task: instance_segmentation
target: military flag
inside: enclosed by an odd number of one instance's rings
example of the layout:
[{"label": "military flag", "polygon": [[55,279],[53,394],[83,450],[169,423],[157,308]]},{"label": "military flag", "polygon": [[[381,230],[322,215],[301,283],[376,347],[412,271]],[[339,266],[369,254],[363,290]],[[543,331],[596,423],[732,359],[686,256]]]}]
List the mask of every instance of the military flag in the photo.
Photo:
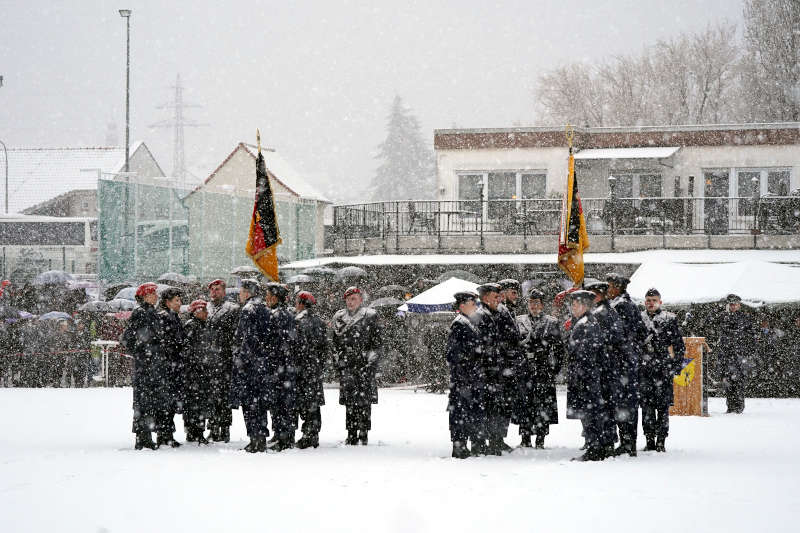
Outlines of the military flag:
[{"label": "military flag", "polygon": [[567,126],[567,137],[569,148],[568,173],[566,190],[562,204],[562,209],[560,225],[558,255],[558,265],[574,283],[576,287],[582,284],[584,277],[584,270],[583,253],[589,246],[588,235],[580,198],[577,179],[575,174],[573,148],[573,129]]},{"label": "military flag", "polygon": [[246,252],[260,271],[272,281],[279,282],[277,253],[276,248],[282,242],[279,230],[273,192],[268,177],[264,158],[261,151],[260,132],[257,132],[258,148],[258,153],[256,165],[256,187],[255,200],[246,247]]}]

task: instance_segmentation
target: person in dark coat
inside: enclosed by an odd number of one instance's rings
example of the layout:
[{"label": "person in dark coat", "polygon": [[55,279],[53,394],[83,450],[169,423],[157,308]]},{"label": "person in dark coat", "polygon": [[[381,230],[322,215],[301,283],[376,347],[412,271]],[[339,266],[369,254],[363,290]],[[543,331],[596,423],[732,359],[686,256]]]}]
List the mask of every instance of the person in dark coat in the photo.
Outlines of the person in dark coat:
[{"label": "person in dark coat", "polygon": [[620,446],[614,451],[615,455],[627,453],[631,456],[637,456],[636,445],[638,430],[639,388],[639,362],[647,333],[639,310],[632,301],[626,289],[629,282],[628,278],[617,273],[609,273],[606,278],[608,283],[608,297],[611,301],[611,307],[618,315],[625,333],[629,350],[626,357],[619,360],[619,366],[616,378],[617,394],[615,400],[616,410],[615,412],[620,441]]},{"label": "person in dark coat", "polygon": [[232,423],[231,398],[231,382],[234,336],[238,324],[240,308],[236,303],[226,300],[226,283],[222,280],[217,278],[208,285],[210,301],[207,307],[209,315],[207,324],[211,334],[211,343],[213,351],[213,357],[210,362],[209,375],[209,396],[210,408],[208,423],[210,432],[209,436],[210,440],[220,442],[230,442],[230,427]]},{"label": "person in dark coat", "polygon": [[669,429],[669,408],[673,401],[673,377],[681,372],[686,348],[675,315],[661,309],[661,297],[658,291],[652,287],[645,294],[645,310],[641,314],[647,333],[640,363],[640,391],[642,411],[642,424],[646,439],[645,451],[665,452],[665,442]]},{"label": "person in dark coat", "polygon": [[186,339],[183,358],[184,377],[183,416],[187,442],[196,442],[200,444],[209,444],[204,434],[207,419],[210,412],[210,368],[215,356],[212,343],[212,332],[208,324],[207,302],[203,300],[195,300],[189,306],[189,311],[192,316],[184,325]]},{"label": "person in dark coat", "polygon": [[[469,457],[471,452],[467,445],[469,439],[480,448],[483,442],[479,435],[479,430],[476,426],[479,422],[480,402],[479,391],[476,387],[476,380],[480,378],[481,352],[481,338],[477,328],[470,319],[476,311],[478,294],[471,291],[455,293],[456,318],[451,322],[446,348],[446,358],[450,371],[449,394],[448,400],[449,426],[452,444],[452,457],[462,459]],[[480,449],[474,451],[483,453],[485,450]]]},{"label": "person in dark coat", "polygon": [[177,288],[171,287],[163,290],[160,296],[160,307],[159,311],[164,339],[162,345],[169,364],[167,375],[169,383],[172,400],[168,417],[173,434],[175,430],[174,421],[175,414],[181,414],[183,409],[183,375],[184,371],[182,357],[185,344],[185,335],[182,323],[178,313],[182,304],[181,299],[183,292]]},{"label": "person in dark coat", "polygon": [[756,329],[753,319],[741,310],[741,298],[734,294],[729,294],[726,299],[727,303],[727,309],[722,318],[720,329],[720,337],[716,348],[717,361],[722,379],[722,385],[726,395],[727,413],[743,413],[745,406],[745,395],[746,379],[756,358]]},{"label": "person in dark coat", "polygon": [[270,341],[272,313],[261,297],[261,288],[256,280],[246,279],[241,282],[239,299],[242,306],[236,331],[234,336],[231,396],[233,408],[241,405],[250,442],[243,450],[252,453],[267,451],[268,423],[269,411],[274,392],[274,384],[269,373]]},{"label": "person in dark coat", "polygon": [[174,446],[171,423],[168,417],[171,409],[172,399],[168,378],[169,361],[163,346],[164,335],[160,318],[154,306],[158,300],[155,283],[146,283],[138,287],[135,297],[140,306],[135,308],[121,337],[121,343],[134,360],[133,379],[133,431],[136,435],[135,449],[155,449],[159,446],[153,442],[151,432],[155,431],[158,436],[158,442]]},{"label": "person in dark coat", "polygon": [[513,279],[505,279],[496,283],[500,286],[500,297],[501,301],[497,309],[496,321],[498,326],[498,347],[501,365],[501,406],[503,417],[501,422],[498,418],[496,445],[503,451],[512,451],[511,447],[502,440],[507,436],[509,426],[514,408],[518,400],[521,384],[519,378],[519,373],[524,361],[524,356],[520,344],[522,339],[513,310],[516,306],[519,295],[520,285],[518,281]]},{"label": "person in dark coat", "polygon": [[570,322],[569,337],[567,344],[568,357],[567,372],[567,406],[566,415],[568,419],[579,419],[582,423],[586,452],[581,456],[574,459],[580,461],[601,461],[607,457],[604,440],[604,429],[609,422],[609,412],[607,408],[604,387],[607,362],[606,347],[606,337],[596,317],[591,311],[595,297],[594,293],[584,290],[577,290],[568,295],[572,317]]},{"label": "person in dark coat", "polygon": [[[484,427],[481,435],[488,439],[486,454],[501,455],[503,451],[512,449],[503,441],[508,427],[508,413],[506,409],[503,369],[505,362],[500,348],[501,342],[501,323],[503,319],[500,315],[500,286],[495,283],[487,283],[478,287],[480,306],[472,318],[481,336],[482,390],[481,396],[484,413]],[[478,444],[478,450],[485,448]]]},{"label": "person in dark coat", "polygon": [[318,447],[322,421],[320,407],[325,403],[323,387],[323,376],[328,346],[327,324],[315,313],[316,300],[311,292],[302,291],[297,294],[295,302],[298,346],[298,359],[296,413],[303,420],[302,429],[303,435],[296,444],[299,449]]},{"label": "person in dark coat", "polygon": [[544,313],[544,295],[540,290],[533,288],[528,293],[528,312],[516,318],[522,339],[522,347],[525,358],[519,373],[519,380],[521,387],[519,399],[515,409],[515,420],[519,427],[522,447],[531,447],[531,435],[536,435],[535,446],[539,449],[544,448],[545,437],[549,432],[550,425],[558,423],[558,413],[555,381],[563,362],[565,350],[559,324],[557,319]]},{"label": "person in dark coat", "polygon": [[272,401],[270,407],[273,425],[273,438],[267,446],[274,451],[282,451],[295,446],[296,417],[295,405],[297,372],[297,334],[294,314],[285,306],[289,288],[279,283],[267,283],[264,300],[272,312],[266,340],[268,347],[268,370],[272,389]]},{"label": "person in dark coat", "polygon": [[368,432],[371,428],[371,404],[378,404],[378,393],[376,379],[376,370],[382,350],[382,338],[377,312],[373,309],[362,306],[363,301],[360,288],[350,286],[344,293],[345,307],[334,314],[332,321],[332,342],[340,383],[339,403],[346,406],[346,428],[349,433],[345,443],[349,445],[368,445]]}]

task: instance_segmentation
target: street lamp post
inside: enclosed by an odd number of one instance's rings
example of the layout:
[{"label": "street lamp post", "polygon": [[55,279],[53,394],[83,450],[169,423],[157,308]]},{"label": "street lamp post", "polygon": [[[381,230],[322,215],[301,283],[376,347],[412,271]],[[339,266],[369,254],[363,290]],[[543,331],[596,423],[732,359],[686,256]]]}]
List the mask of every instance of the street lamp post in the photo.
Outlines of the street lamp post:
[{"label": "street lamp post", "polygon": [[0,144],[3,148],[4,153],[5,171],[5,214],[9,214],[9,207],[8,184],[8,157],[7,148],[5,144],[0,140]]},{"label": "street lamp post", "polygon": [[611,205],[609,210],[611,217],[611,241],[610,245],[611,251],[615,251],[615,234],[616,212],[616,202],[615,187],[617,179],[613,175],[609,175],[608,180],[610,192],[610,201]]},{"label": "street lamp post", "polygon": [[130,96],[130,18],[132,11],[129,9],[120,9],[119,12],[120,16],[126,19],[126,31],[127,35],[126,48],[126,98],[125,102],[126,110],[126,122],[125,145],[125,166],[124,171],[129,173],[129,140]]}]

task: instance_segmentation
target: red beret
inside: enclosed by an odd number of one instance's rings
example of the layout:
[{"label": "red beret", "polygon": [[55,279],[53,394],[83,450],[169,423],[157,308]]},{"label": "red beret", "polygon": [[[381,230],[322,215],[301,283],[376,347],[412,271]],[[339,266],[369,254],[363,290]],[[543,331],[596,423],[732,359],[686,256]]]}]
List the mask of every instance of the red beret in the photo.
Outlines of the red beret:
[{"label": "red beret", "polygon": [[208,284],[208,289],[210,289],[214,286],[217,285],[221,285],[226,286],[226,282],[224,280],[220,279],[215,279]]},{"label": "red beret", "polygon": [[316,301],[312,293],[307,291],[300,291],[296,296],[299,300],[315,305]]},{"label": "red beret", "polygon": [[136,293],[135,292],[136,297],[141,298],[149,294],[157,292],[157,287],[156,283],[150,282],[142,284],[138,287]]},{"label": "red beret", "polygon": [[347,288],[344,294],[344,298],[346,298],[354,294],[361,294],[361,290],[358,287],[352,286],[348,288]]},{"label": "red beret", "polygon": [[199,299],[191,302],[189,306],[189,313],[193,313],[199,310],[206,309],[207,303],[205,300],[199,300]]}]

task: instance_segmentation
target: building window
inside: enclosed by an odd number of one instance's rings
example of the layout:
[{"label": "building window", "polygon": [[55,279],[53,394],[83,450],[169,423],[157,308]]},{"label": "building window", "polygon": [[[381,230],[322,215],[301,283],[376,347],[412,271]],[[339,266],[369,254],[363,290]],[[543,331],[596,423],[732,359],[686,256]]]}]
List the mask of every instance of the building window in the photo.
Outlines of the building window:
[{"label": "building window", "polygon": [[523,199],[537,199],[546,197],[546,174],[530,174],[524,173],[521,175],[520,188],[520,193],[519,197]]},{"label": "building window", "polygon": [[468,175],[459,175],[459,186],[458,197],[462,202],[462,209],[480,213],[484,178],[483,174],[470,174]]},{"label": "building window", "polygon": [[768,171],[767,184],[767,193],[771,195],[786,196],[790,195],[790,190],[791,174],[789,170],[774,170]]},{"label": "building window", "polygon": [[737,174],[737,196],[739,197],[738,204],[738,214],[741,216],[752,216],[754,211],[754,205],[753,198],[758,190],[760,191],[761,171],[739,171]]},{"label": "building window", "polygon": [[495,172],[488,175],[488,198],[489,202],[488,209],[488,215],[490,219],[500,218],[508,215],[508,212],[511,207],[510,202],[497,200],[507,200],[516,199],[516,172]]},{"label": "building window", "polygon": [[639,175],[639,197],[650,198],[663,197],[662,188],[662,179],[661,175],[654,174],[656,175]]}]

